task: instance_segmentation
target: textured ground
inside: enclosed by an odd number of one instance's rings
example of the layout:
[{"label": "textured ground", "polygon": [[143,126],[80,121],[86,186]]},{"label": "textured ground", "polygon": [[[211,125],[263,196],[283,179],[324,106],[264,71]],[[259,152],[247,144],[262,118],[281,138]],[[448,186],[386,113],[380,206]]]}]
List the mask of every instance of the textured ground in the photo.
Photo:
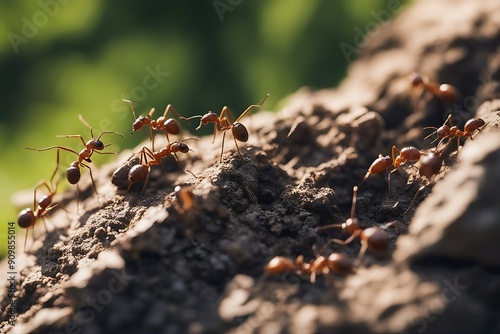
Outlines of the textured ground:
[{"label": "textured ground", "polygon": [[[79,215],[56,210],[50,219],[56,227],[38,238],[27,255],[18,252],[19,272],[16,327],[10,326],[7,321],[8,281],[0,286],[1,330],[15,333],[40,332],[130,333],[143,332],[413,332],[500,332],[500,304],[497,297],[500,286],[500,198],[496,193],[500,180],[500,53],[500,4],[496,1],[420,1],[367,40],[366,46],[338,89],[315,91],[303,89],[291,96],[278,114],[263,112],[242,120],[250,129],[250,142],[241,146],[243,160],[237,155],[229,133],[223,163],[219,163],[220,138],[212,145],[212,137],[186,142],[196,152],[181,156],[182,164],[199,178],[183,173],[172,158],[153,168],[145,192],[139,197],[142,185],[134,186],[127,195],[110,182],[113,172],[129,159],[133,151],[123,152],[114,163],[95,170],[99,201],[87,177],[83,178]],[[319,226],[343,222],[349,215],[353,186],[359,183],[377,154],[390,154],[392,145],[413,145],[424,151],[436,145],[423,138],[432,131],[421,128],[440,125],[450,112],[460,129],[472,116],[482,117],[488,124],[456,153],[456,145],[446,152],[445,165],[433,185],[419,193],[413,207],[409,206],[421,184],[414,167],[406,166],[392,175],[390,196],[387,190],[386,174],[373,176],[361,185],[356,209],[361,227],[378,226],[396,220],[400,229],[388,229],[394,251],[390,257],[379,259],[368,252],[354,274],[347,277],[319,277],[316,284],[294,274],[264,276],[263,267],[275,255],[312,257],[331,238],[345,239],[349,236],[338,229],[317,231]],[[417,104],[412,103],[408,76],[415,70],[437,81],[455,85],[462,94],[461,102],[449,106],[427,93]],[[185,213],[180,210],[172,191],[176,185],[192,185],[195,196],[195,207]],[[73,192],[69,190],[59,198],[70,212],[77,212]],[[353,257],[359,253],[360,241],[355,241],[341,250]],[[337,245],[329,245],[324,254],[340,249]]]}]

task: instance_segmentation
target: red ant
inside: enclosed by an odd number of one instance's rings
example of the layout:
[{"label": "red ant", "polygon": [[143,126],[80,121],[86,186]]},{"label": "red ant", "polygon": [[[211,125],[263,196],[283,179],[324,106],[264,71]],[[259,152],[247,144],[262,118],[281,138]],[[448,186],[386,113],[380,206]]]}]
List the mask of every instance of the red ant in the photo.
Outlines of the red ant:
[{"label": "red ant", "polygon": [[351,258],[344,254],[338,253],[332,253],[327,257],[320,255],[310,261],[304,263],[304,259],[302,255],[299,256],[294,260],[289,259],[281,256],[277,256],[270,260],[264,268],[265,272],[272,275],[275,275],[287,272],[294,272],[299,275],[309,275],[311,283],[315,283],[317,274],[322,274],[326,275],[331,272],[342,275],[346,275],[354,272],[354,263]]},{"label": "red ant", "polygon": [[194,207],[195,203],[195,196],[193,192],[192,187],[182,187],[178,185],[174,188],[175,196],[176,199],[179,206],[179,212],[182,213],[189,211],[190,209]]},{"label": "red ant", "polygon": [[222,161],[226,131],[231,130],[236,147],[241,158],[242,157],[237,141],[246,142],[249,137],[248,129],[241,123],[239,121],[247,112],[256,107],[261,107],[269,96],[269,94],[267,94],[260,104],[255,105],[251,105],[244,111],[241,114],[234,123],[231,122],[228,107],[224,106],[219,116],[211,111],[204,115],[198,115],[187,118],[181,117],[182,119],[187,120],[195,118],[201,118],[200,123],[196,130],[199,130],[203,125],[207,125],[209,123],[214,123],[214,132],[213,143],[215,139],[217,132],[218,131],[223,133],[220,161],[221,163]]},{"label": "red ant", "polygon": [[385,256],[389,249],[389,236],[384,230],[398,222],[391,222],[381,227],[374,226],[364,229],[360,228],[358,220],[355,216],[355,211],[358,187],[354,185],[353,190],[353,194],[350,219],[349,217],[344,224],[333,224],[320,227],[319,229],[324,229],[334,227],[340,227],[351,235],[348,239],[344,240],[335,239],[331,239],[331,241],[344,246],[352,242],[354,239],[359,238],[361,242],[361,249],[357,258],[362,258],[366,251],[368,249],[376,255],[379,256]]},{"label": "red ant", "polygon": [[172,118],[166,118],[167,114],[171,110],[178,116],[176,117],[183,118],[180,115],[171,104],[168,104],[164,112],[163,116],[161,116],[156,120],[152,119],[153,115],[155,111],[155,108],[151,108],[151,109],[147,116],[141,116],[137,117],[132,103],[130,100],[123,99],[124,102],[130,104],[135,120],[132,127],[132,134],[136,131],[140,130],[144,126],[148,126],[150,134],[150,140],[152,143],[152,149],[154,152],[154,138],[152,132],[154,130],[165,131],[168,143],[170,143],[168,133],[176,135],[180,133],[180,127],[176,120]]},{"label": "red ant", "polygon": [[[18,220],[18,225],[22,228],[33,229],[37,219],[42,218],[46,232],[48,231],[46,225],[44,217],[47,213],[60,204],[55,204],[51,206],[53,198],[57,191],[57,185],[53,181],[59,167],[59,149],[57,152],[56,167],[50,179],[50,186],[47,182],[43,181],[36,186],[34,190],[33,203],[33,209],[27,208],[23,210],[19,213]],[[37,188],[44,187],[48,190],[49,194],[42,196],[37,205],[36,199]],[[26,231],[24,249],[26,253],[26,246],[28,231]],[[33,233],[33,240],[34,238],[34,231]]]},{"label": "red ant", "polygon": [[[176,154],[177,152],[186,153],[190,152],[190,148],[183,142],[188,139],[196,139],[198,138],[188,137],[179,142],[174,141],[158,151],[151,151],[149,148],[145,147],[139,152],[140,156],[140,163],[131,168],[128,174],[129,185],[127,190],[127,194],[132,185],[146,179],[141,192],[141,195],[147,184],[149,177],[151,166],[160,164],[162,159],[167,157],[173,155],[180,167],[180,162]],[[182,169],[185,171],[183,172],[188,172],[195,177],[197,177],[191,171]]]},{"label": "red ant", "polygon": [[80,166],[84,167],[89,169],[90,175],[95,192],[98,195],[95,183],[93,177],[91,167],[82,161],[91,162],[91,157],[94,152],[100,154],[117,154],[113,152],[99,152],[111,144],[104,145],[104,143],[99,139],[105,134],[110,134],[112,133],[124,137],[117,132],[111,131],[102,131],[97,138],[94,138],[92,127],[85,121],[81,115],[79,115],[79,119],[84,125],[90,129],[90,134],[92,138],[86,142],[81,135],[59,135],[56,137],[73,138],[79,138],[81,141],[84,147],[79,153],[69,148],[61,146],[52,146],[40,149],[27,148],[27,149],[39,151],[44,151],[54,149],[68,151],[78,156],[78,160],[72,162],[66,172],[66,176],[69,183],[73,185],[78,183],[81,177]]},{"label": "red ant", "polygon": [[451,138],[441,147],[437,146],[437,148],[432,151],[428,154],[423,154],[419,162],[419,175],[425,179],[425,183],[420,186],[406,211],[403,213],[406,214],[412,206],[418,194],[427,186],[433,182],[433,178],[439,173],[443,164],[444,159],[443,154],[446,149],[452,140]]},{"label": "red ant", "polygon": [[422,96],[423,91],[426,90],[439,99],[447,103],[457,103],[460,99],[460,95],[455,87],[451,85],[447,84],[439,84],[430,80],[425,76],[416,73],[411,74],[411,84],[414,89],[418,89],[420,92],[419,96]]},{"label": "red ant", "polygon": [[[460,138],[468,138],[472,139],[472,135],[476,132],[481,130],[484,125],[486,124],[484,120],[480,118],[473,118],[469,120],[465,123],[463,131],[459,130],[457,126],[453,126],[452,123],[451,114],[449,114],[447,118],[441,127],[437,128],[433,127],[427,127],[423,129],[435,129],[435,131],[423,139],[426,139],[436,133],[437,138],[433,142],[439,139],[443,140],[444,139],[449,137],[451,139],[457,137],[457,148],[459,145]],[[447,124],[448,122],[450,125],[449,127]]]},{"label": "red ant", "polygon": [[400,166],[404,164],[408,161],[415,162],[419,160],[421,156],[421,152],[416,148],[411,146],[405,147],[399,150],[396,146],[392,146],[392,157],[379,155],[379,156],[370,166],[362,181],[358,184],[360,185],[371,175],[375,174],[379,174],[383,172],[392,165],[394,168],[388,175],[388,191],[390,195],[390,178],[391,174],[397,171]]}]

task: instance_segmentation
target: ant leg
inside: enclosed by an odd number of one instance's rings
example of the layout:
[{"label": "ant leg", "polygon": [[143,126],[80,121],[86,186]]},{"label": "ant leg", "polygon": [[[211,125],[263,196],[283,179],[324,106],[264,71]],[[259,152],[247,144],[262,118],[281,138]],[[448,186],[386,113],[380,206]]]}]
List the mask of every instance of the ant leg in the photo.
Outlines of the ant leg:
[{"label": "ant leg", "polygon": [[345,240],[335,239],[335,238],[330,240],[333,242],[339,244],[342,246],[345,246],[351,243],[354,239],[358,237],[359,234],[355,233],[354,232],[349,238]]},{"label": "ant leg", "polygon": [[166,116],[171,109],[174,113],[175,113],[178,118],[182,118],[182,117],[171,104],[168,104],[164,112],[163,117],[167,117]]},{"label": "ant leg", "polygon": [[233,135],[233,137],[234,141],[240,157],[243,161],[243,157],[240,150],[236,140],[236,137],[235,139]]},{"label": "ant leg", "polygon": [[422,191],[426,186],[427,185],[422,185],[417,191],[409,206],[405,211],[403,214],[403,216],[405,216],[409,210],[413,205],[415,200],[416,200],[417,197],[421,190]]},{"label": "ant leg", "polygon": [[328,224],[330,225],[325,225],[317,228],[317,230],[321,230],[331,228],[337,228],[337,227],[341,228],[342,226],[342,224]]},{"label": "ant leg", "polygon": [[359,266],[361,263],[368,248],[368,243],[363,243],[357,258],[355,266]]},{"label": "ant leg", "polygon": [[133,104],[130,100],[122,99],[123,102],[130,104],[133,114],[134,118],[137,119],[137,118],[134,108]]},{"label": "ant leg", "polygon": [[177,163],[182,170],[186,173],[188,173],[195,177],[195,178],[199,178],[196,175],[189,170],[183,168],[178,157],[176,153],[172,153],[177,162]]},{"label": "ant leg", "polygon": [[86,147],[86,143],[82,136],[80,135],[58,135],[55,137],[62,138],[79,138],[81,141],[84,147]]},{"label": "ant leg", "polygon": [[89,169],[89,172],[93,186],[94,189],[98,198],[98,202],[99,200],[99,195],[97,191],[95,182],[93,176],[92,172],[91,167],[83,163],[80,163],[80,165]]},{"label": "ant leg", "polygon": [[79,153],[71,149],[61,146],[51,146],[49,147],[44,148],[40,149],[28,148],[25,148],[29,150],[40,151],[45,151],[53,149],[59,149],[64,150],[77,155],[78,157],[79,155]]},{"label": "ant leg", "polygon": [[222,163],[222,159],[223,155],[224,146],[226,131],[225,132],[224,130],[223,135],[222,141],[221,148],[220,163]]},{"label": "ant leg", "polygon": [[257,104],[251,105],[244,111],[242,113],[236,120],[235,122],[238,122],[246,113],[252,109],[257,107],[261,107],[270,95],[271,94],[267,94],[260,104]]},{"label": "ant leg", "polygon": [[94,138],[92,127],[87,123],[89,122],[86,122],[81,114],[79,114],[79,119],[85,126],[89,128],[90,132],[91,138]]},{"label": "ant leg", "polygon": [[144,182],[144,184],[139,195],[139,197],[141,197],[146,187],[149,180],[150,174],[150,167],[148,167],[148,174],[147,172],[146,178]]}]

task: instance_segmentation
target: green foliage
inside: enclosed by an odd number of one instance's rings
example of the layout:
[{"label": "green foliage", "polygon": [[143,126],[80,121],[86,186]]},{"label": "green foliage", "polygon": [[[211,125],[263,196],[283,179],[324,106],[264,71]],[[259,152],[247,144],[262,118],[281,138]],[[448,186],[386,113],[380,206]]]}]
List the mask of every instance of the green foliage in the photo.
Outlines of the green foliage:
[{"label": "green foliage", "polygon": [[[159,114],[169,102],[185,116],[204,113],[211,110],[218,113],[224,104],[230,106],[235,114],[251,104],[260,102],[267,92],[272,95],[263,108],[273,111],[282,99],[302,86],[317,88],[334,87],[346,73],[347,60],[339,46],[342,41],[354,45],[355,26],[364,29],[366,22],[375,21],[371,11],[387,10],[389,0],[330,1],[326,0],[288,1],[243,0],[197,1],[79,1],[45,0],[30,2],[7,0],[0,4],[0,34],[7,37],[0,40],[0,95],[2,103],[2,116],[0,120],[0,142],[3,157],[0,169],[0,181],[2,185],[0,222],[16,221],[18,209],[10,204],[12,194],[23,189],[31,189],[41,179],[49,177],[54,167],[55,152],[32,152],[23,148],[65,145],[80,151],[81,145],[77,140],[54,137],[58,134],[80,134],[87,138],[89,132],[78,120],[77,115],[81,113],[93,127],[95,133],[105,130],[120,131],[126,138],[109,138],[115,150],[133,146],[146,137],[145,133],[129,136],[133,119],[129,107],[120,102],[122,98],[131,99],[139,113],[144,114],[153,106]],[[0,230],[0,254],[5,251],[6,227]],[[106,157],[99,157],[96,164],[102,164]],[[149,74],[159,69],[156,79]]]}]

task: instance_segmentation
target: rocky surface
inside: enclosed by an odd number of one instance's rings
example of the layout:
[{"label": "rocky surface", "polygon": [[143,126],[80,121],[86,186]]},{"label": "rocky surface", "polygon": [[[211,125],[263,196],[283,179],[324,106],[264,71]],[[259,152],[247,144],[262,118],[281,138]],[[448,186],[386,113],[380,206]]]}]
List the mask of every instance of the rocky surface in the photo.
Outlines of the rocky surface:
[{"label": "rocky surface", "polygon": [[[143,146],[121,154],[115,162],[94,170],[99,197],[95,196],[89,179],[83,177],[78,212],[72,189],[58,198],[72,214],[57,210],[49,217],[54,226],[45,235],[37,225],[37,236],[27,255],[18,251],[17,325],[8,324],[8,282],[1,283],[1,331],[14,333],[73,332],[97,333],[176,332],[426,332],[487,332],[500,331],[499,272],[500,200],[495,189],[500,182],[500,88],[500,32],[500,3],[496,1],[447,1],[419,1],[375,34],[368,35],[366,45],[339,89],[315,91],[304,89],[290,96],[278,115],[264,112],[241,120],[249,127],[250,141],[240,146],[243,159],[237,154],[229,132],[222,164],[219,160],[220,138],[212,145],[212,137],[186,142],[194,151],[180,157],[183,168],[191,170],[198,178],[183,172],[171,157],[152,169],[150,179],[141,196],[142,184],[134,185],[128,193],[111,183],[112,174]],[[486,126],[458,150],[453,140],[445,154],[445,166],[429,186],[416,193],[423,183],[409,163],[391,176],[391,191],[388,196],[386,173],[372,176],[361,185],[355,212],[362,228],[398,221],[397,228],[387,228],[393,253],[389,258],[379,258],[367,251],[354,275],[319,276],[316,283],[290,272],[274,276],[264,274],[263,267],[273,256],[304,257],[310,261],[325,244],[324,254],[339,250],[355,258],[361,247],[357,240],[344,247],[326,243],[332,238],[345,239],[349,236],[339,229],[317,230],[320,226],[343,222],[349,216],[353,186],[359,184],[377,154],[390,155],[392,144],[401,148],[412,144],[424,152],[435,146],[424,127],[441,125],[449,113],[460,130],[472,116],[484,118]],[[461,93],[460,103],[449,105],[429,93],[414,101],[408,77],[415,70],[435,81],[453,84]],[[185,211],[174,197],[175,185],[191,186],[195,196],[193,207]],[[125,171],[114,176],[114,183],[126,188]],[[154,141],[159,146],[163,137]]]}]

